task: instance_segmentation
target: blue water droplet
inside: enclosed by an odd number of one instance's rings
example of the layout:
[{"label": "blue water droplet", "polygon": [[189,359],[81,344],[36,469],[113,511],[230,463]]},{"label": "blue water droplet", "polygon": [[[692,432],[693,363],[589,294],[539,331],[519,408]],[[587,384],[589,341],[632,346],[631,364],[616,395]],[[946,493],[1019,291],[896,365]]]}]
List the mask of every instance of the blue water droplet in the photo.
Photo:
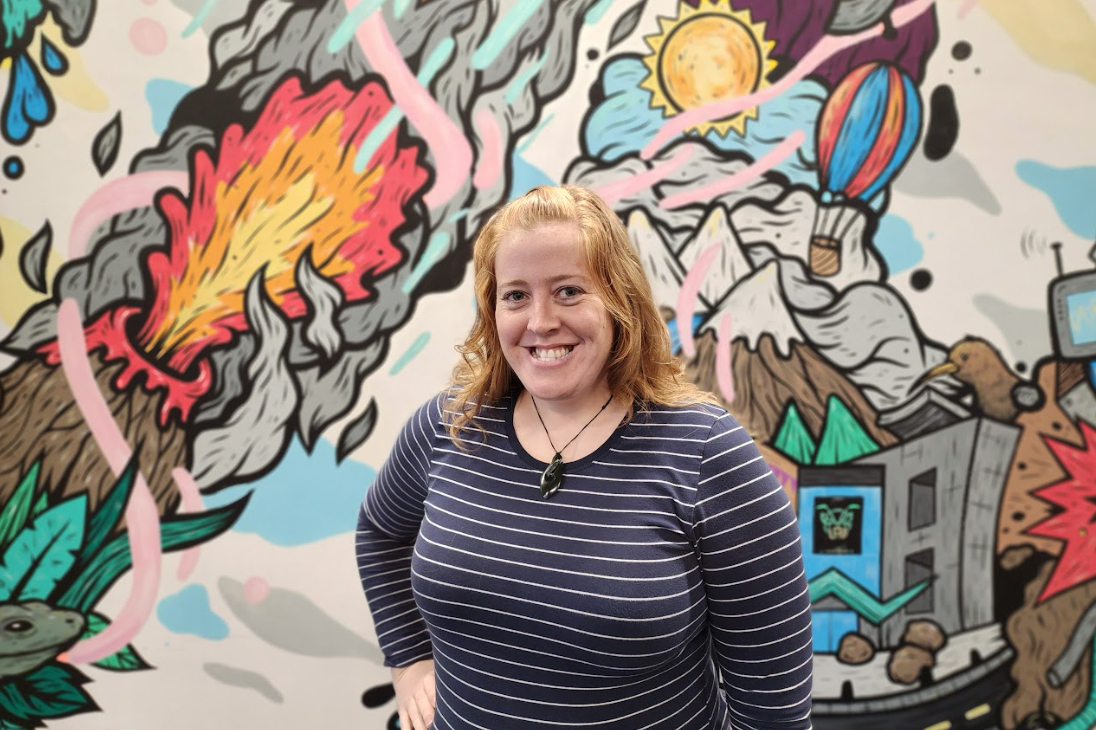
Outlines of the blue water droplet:
[{"label": "blue water droplet", "polygon": [[43,67],[50,73],[54,75],[59,75],[65,73],[68,68],[68,63],[66,57],[61,53],[59,49],[43,36],[42,41],[41,59]]},{"label": "blue water droplet", "polygon": [[13,180],[19,179],[23,174],[25,170],[23,162],[18,156],[10,156],[3,161],[3,171],[5,176]]}]

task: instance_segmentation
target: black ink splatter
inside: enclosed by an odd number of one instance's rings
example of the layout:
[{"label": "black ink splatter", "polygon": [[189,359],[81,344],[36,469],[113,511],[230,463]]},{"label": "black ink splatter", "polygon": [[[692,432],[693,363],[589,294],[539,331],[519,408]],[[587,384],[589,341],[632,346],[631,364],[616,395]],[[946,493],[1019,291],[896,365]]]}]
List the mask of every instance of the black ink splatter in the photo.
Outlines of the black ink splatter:
[{"label": "black ink splatter", "polygon": [[935,161],[943,158],[949,154],[957,139],[959,131],[959,120],[954,93],[949,85],[939,85],[934,89],[931,97],[929,122],[924,142],[924,153],[927,159]]},{"label": "black ink splatter", "polygon": [[598,50],[592,48],[587,51],[587,57],[590,61],[594,61],[598,59],[599,55],[600,55]]},{"label": "black ink splatter", "polygon": [[912,288],[916,291],[926,291],[932,284],[933,278],[931,272],[925,269],[918,269],[911,273],[910,283]]},{"label": "black ink splatter", "polygon": [[959,41],[953,45],[952,51],[952,55],[955,60],[962,61],[968,59],[972,54],[972,47],[970,43],[966,41]]}]

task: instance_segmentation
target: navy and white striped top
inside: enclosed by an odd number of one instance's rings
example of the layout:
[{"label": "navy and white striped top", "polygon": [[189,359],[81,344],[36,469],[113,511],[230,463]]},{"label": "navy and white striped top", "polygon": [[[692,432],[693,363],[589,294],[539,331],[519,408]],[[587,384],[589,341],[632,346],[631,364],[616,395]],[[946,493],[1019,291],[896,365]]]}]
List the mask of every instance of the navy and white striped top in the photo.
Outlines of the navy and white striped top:
[{"label": "navy and white striped top", "polygon": [[483,444],[474,430],[465,440],[472,450],[465,453],[451,441],[443,417],[444,394],[423,405],[408,422],[362,504],[357,535],[358,568],[388,666],[402,666],[431,657],[436,661],[436,730],[567,728],[606,730],[803,730],[811,727],[812,644],[809,600],[796,517],[786,496],[745,430],[724,410],[707,404],[639,411],[594,453],[566,465],[562,488],[550,501],[542,498],[537,484],[545,465],[526,453],[514,435],[511,400],[482,410],[477,420],[489,433]]}]

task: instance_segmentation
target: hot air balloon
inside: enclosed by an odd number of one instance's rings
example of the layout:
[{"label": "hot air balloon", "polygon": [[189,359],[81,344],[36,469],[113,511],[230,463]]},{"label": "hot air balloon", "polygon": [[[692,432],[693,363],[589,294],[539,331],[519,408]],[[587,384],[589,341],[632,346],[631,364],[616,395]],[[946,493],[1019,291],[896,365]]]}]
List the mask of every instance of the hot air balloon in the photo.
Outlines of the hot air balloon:
[{"label": "hot air balloon", "polygon": [[857,217],[864,215],[853,199],[868,203],[887,186],[906,161],[919,139],[922,113],[919,94],[911,79],[895,65],[873,61],[853,69],[838,85],[827,100],[818,121],[816,135],[821,202],[816,213],[811,250],[811,267],[818,275],[833,275],[839,270],[841,241]]}]

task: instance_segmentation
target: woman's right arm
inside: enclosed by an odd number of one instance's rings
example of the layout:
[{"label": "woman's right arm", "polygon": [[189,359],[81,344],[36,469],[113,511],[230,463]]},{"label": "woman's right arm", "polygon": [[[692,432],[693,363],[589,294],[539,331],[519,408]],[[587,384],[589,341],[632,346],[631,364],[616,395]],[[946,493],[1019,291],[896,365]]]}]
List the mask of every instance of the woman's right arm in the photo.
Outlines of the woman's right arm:
[{"label": "woman's right arm", "polygon": [[[394,683],[400,696],[401,714],[405,703],[422,704],[423,695],[428,694],[430,715],[433,707],[432,649],[426,627],[414,601],[411,584],[411,563],[414,545],[423,516],[433,444],[441,418],[440,399],[433,399],[417,411],[403,428],[391,452],[368,491],[360,507],[356,536],[356,551],[359,574],[373,619],[379,644],[385,657],[385,665],[393,668]],[[414,688],[402,679],[416,677]]]}]

